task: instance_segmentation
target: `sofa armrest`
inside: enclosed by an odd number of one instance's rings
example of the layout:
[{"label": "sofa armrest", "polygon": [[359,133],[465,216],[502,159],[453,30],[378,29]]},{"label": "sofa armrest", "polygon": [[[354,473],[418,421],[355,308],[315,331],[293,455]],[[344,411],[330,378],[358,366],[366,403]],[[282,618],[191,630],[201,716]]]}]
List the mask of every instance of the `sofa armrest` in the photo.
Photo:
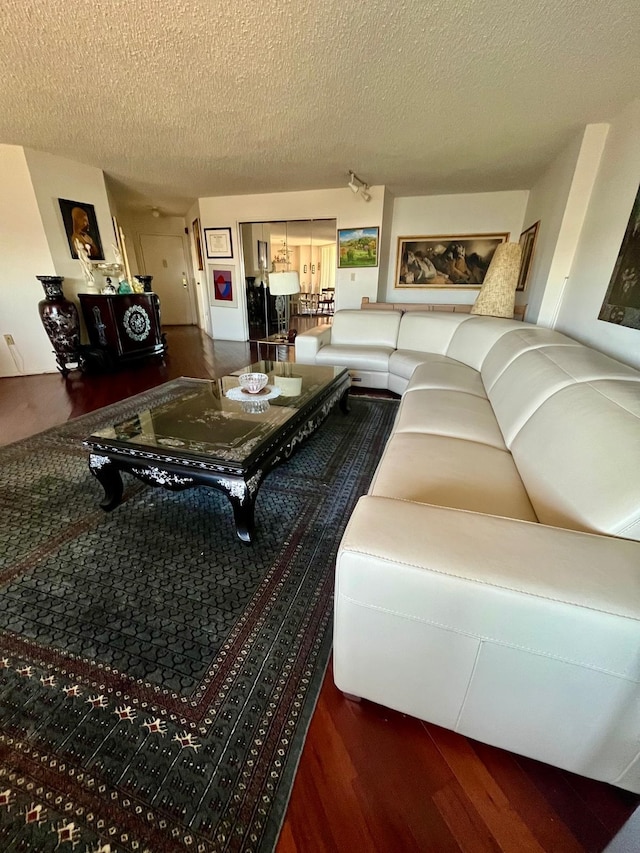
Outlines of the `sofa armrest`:
[{"label": "sofa armrest", "polygon": [[361,498],[349,522],[340,546],[337,572],[348,555],[373,563],[380,561],[396,564],[409,570],[405,575],[413,576],[415,592],[419,587],[420,574],[430,573],[501,592],[547,599],[573,607],[585,608],[640,621],[640,542],[560,528],[521,520],[382,497],[368,495]]},{"label": "sofa armrest", "polygon": [[331,325],[323,324],[308,330],[298,335],[295,340],[295,358],[296,362],[306,364],[315,364],[315,357],[318,351],[324,346],[329,344],[331,339]]}]

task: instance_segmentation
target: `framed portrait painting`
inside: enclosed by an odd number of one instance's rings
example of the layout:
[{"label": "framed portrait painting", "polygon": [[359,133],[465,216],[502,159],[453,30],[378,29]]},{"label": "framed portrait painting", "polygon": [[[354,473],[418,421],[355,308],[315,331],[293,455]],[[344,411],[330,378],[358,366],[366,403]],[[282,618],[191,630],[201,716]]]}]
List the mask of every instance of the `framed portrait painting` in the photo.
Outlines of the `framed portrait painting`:
[{"label": "framed portrait painting", "polygon": [[97,222],[94,205],[82,202],[59,198],[58,200],[62,217],[64,228],[67,237],[72,259],[79,259],[75,246],[76,241],[80,241],[86,247],[90,261],[105,260]]},{"label": "framed portrait painting", "polygon": [[631,212],[606,293],[598,316],[599,320],[640,330],[640,187],[639,187]]},{"label": "framed portrait painting", "polygon": [[215,265],[210,268],[211,294],[211,305],[214,307],[237,307],[237,296],[234,279],[234,268],[229,266]]},{"label": "framed portrait painting", "polygon": [[338,229],[338,268],[373,267],[378,266],[378,250],[379,230],[377,226],[351,229]]},{"label": "framed portrait painting", "polygon": [[478,289],[482,284],[496,247],[509,239],[509,232],[500,233],[453,235],[419,236],[399,237],[394,288],[435,288]]},{"label": "framed portrait painting", "polygon": [[516,291],[524,291],[528,284],[528,280],[538,232],[540,221],[538,221],[521,233],[519,242],[522,248],[522,257],[517,287]]},{"label": "framed portrait painting", "polygon": [[233,258],[233,251],[231,227],[225,227],[223,228],[204,228],[204,236],[207,258],[211,259],[220,258]]}]

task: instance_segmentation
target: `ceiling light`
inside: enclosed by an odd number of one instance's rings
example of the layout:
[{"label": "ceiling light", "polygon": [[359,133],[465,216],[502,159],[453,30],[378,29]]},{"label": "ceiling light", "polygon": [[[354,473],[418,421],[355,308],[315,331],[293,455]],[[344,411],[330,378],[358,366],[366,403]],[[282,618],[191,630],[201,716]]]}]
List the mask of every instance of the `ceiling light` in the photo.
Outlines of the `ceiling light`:
[{"label": "ceiling light", "polygon": [[160,213],[159,209],[157,207],[153,207],[151,210],[151,215],[155,218],[159,218],[161,214]]},{"label": "ceiling light", "polygon": [[353,171],[349,170],[349,179],[348,186],[356,195],[359,191],[365,203],[371,200],[371,195],[369,192],[369,185],[357,176]]}]

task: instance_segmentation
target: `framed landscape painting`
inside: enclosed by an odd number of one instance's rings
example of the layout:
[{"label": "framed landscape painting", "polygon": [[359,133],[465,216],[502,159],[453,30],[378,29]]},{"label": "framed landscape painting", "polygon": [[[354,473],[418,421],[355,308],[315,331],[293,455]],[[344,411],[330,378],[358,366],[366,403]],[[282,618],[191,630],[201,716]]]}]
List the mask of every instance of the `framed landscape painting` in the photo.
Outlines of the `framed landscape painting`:
[{"label": "framed landscape painting", "polygon": [[338,268],[374,267],[378,266],[378,250],[379,230],[378,226],[352,229],[338,229]]},{"label": "framed landscape painting", "polygon": [[522,257],[517,287],[516,291],[523,291],[527,288],[529,274],[537,237],[540,221],[538,221],[521,233],[519,242],[522,248]]},{"label": "framed landscape painting", "polygon": [[509,232],[468,235],[411,236],[398,238],[397,262],[394,283],[394,288],[449,288],[454,287],[458,289],[479,288],[482,284],[496,247],[509,239]]},{"label": "framed landscape painting", "polygon": [[598,317],[601,320],[635,329],[640,329],[640,187],[633,205],[628,223],[605,296]]}]

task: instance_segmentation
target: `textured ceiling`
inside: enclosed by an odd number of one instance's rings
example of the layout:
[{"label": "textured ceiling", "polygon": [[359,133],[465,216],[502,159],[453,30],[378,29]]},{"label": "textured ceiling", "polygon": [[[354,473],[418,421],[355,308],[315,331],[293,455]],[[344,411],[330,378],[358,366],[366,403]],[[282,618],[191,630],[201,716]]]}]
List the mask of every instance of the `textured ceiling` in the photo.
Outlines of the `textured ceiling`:
[{"label": "textured ceiling", "polygon": [[0,141],[43,150],[101,167],[110,178],[119,202],[141,208],[158,205],[164,213],[182,213],[197,196],[269,192],[345,186],[350,168],[370,184],[385,184],[395,195],[407,195],[526,188],[571,135],[589,122],[606,121],[640,92],[638,0],[526,0],[369,0],[365,2],[289,0],[97,0],[81,3],[64,0],[2,0],[0,38]]}]

